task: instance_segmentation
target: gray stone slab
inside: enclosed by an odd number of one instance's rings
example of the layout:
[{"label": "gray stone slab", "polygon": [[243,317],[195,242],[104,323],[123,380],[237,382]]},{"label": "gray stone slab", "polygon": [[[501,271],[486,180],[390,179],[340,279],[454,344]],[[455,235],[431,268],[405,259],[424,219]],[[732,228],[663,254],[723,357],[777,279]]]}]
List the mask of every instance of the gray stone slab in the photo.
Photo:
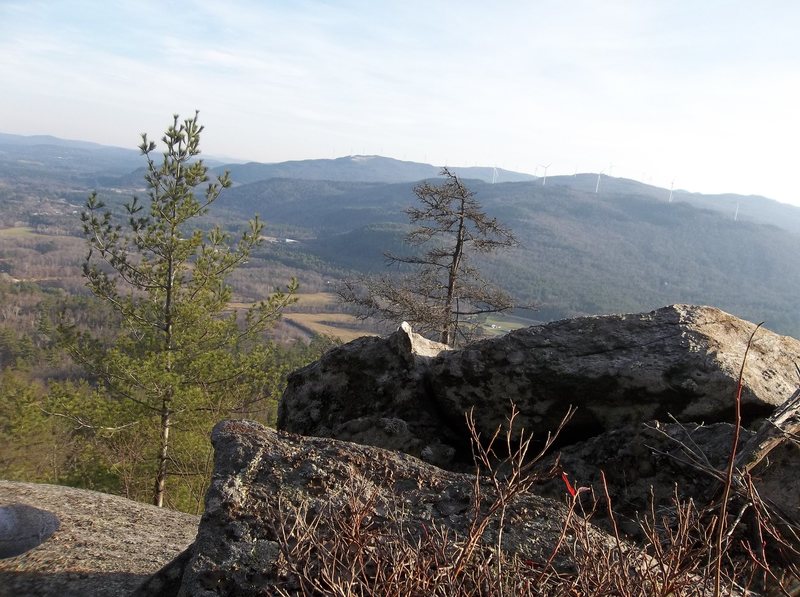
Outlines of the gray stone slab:
[{"label": "gray stone slab", "polygon": [[11,558],[22,554],[36,547],[48,539],[61,526],[58,518],[54,513],[23,504],[13,504],[0,507],[0,558]]}]

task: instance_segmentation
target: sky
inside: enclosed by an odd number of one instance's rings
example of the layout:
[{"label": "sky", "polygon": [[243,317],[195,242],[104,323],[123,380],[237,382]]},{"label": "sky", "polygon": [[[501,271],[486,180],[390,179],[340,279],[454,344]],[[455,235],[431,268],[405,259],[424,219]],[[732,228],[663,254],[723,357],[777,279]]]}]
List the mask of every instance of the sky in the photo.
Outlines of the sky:
[{"label": "sky", "polygon": [[200,145],[206,155],[266,162],[363,154],[452,166],[492,166],[537,174],[570,174],[594,171],[693,192],[757,194],[800,205],[796,173],[800,128],[800,3],[793,0],[629,0],[564,1],[312,0],[157,0],[0,0],[0,133],[41,134],[135,148],[143,131],[157,139],[177,113],[190,117],[197,109],[206,128]]}]

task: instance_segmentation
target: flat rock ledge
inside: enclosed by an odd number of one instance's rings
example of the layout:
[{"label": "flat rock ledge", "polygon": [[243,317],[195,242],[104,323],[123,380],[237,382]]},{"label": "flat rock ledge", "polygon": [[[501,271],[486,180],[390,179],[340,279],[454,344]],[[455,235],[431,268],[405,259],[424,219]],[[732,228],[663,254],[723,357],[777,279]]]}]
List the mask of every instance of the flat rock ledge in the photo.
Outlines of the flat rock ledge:
[{"label": "flat rock ledge", "polygon": [[171,561],[193,541],[197,532],[199,517],[132,501],[124,498],[92,491],[52,485],[14,482],[0,480],[0,505],[25,504],[53,513],[60,520],[60,528],[39,546],[19,556],[0,560],[0,597],[38,596],[43,597],[120,597],[128,595],[162,566]]}]

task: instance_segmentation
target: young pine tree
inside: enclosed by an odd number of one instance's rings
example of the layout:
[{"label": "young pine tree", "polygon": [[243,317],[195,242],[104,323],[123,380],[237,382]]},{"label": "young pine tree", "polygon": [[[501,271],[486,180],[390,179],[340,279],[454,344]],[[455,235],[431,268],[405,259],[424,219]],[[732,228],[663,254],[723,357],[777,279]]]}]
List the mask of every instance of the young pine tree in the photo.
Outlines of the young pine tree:
[{"label": "young pine tree", "polygon": [[263,352],[254,348],[257,335],[277,320],[283,308],[295,301],[296,280],[246,311],[244,318],[228,308],[232,291],[225,278],[237,267],[246,262],[252,249],[259,244],[262,225],[256,217],[235,244],[218,226],[203,232],[196,224],[230,182],[227,173],[210,182],[207,167],[198,158],[201,127],[196,116],[180,123],[178,115],[163,137],[163,157],[156,154],[156,144],[143,135],[140,150],[147,160],[146,185],[149,205],[143,205],[136,196],[125,206],[128,221],[121,226],[94,193],[90,196],[81,217],[89,248],[83,270],[89,290],[112,307],[122,321],[119,334],[109,346],[67,325],[60,327],[71,355],[105,386],[113,400],[126,400],[139,416],[154,422],[158,432],[153,435],[153,504],[163,506],[168,475],[187,474],[185,466],[171,452],[175,441],[172,433],[196,427],[197,421],[217,419],[248,408],[264,365]]}]

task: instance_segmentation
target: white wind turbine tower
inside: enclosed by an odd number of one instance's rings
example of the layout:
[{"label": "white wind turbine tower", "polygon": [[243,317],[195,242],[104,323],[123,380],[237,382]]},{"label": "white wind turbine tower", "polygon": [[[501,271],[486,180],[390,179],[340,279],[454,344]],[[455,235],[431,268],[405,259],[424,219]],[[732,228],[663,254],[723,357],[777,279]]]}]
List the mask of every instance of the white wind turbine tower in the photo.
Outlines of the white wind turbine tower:
[{"label": "white wind turbine tower", "polygon": [[540,165],[537,167],[542,167],[544,170],[543,182],[543,186],[546,184],[547,172],[548,169],[551,164],[546,164],[548,165]]},{"label": "white wind turbine tower", "polygon": [[669,196],[668,203],[671,203],[673,198],[674,178],[671,183]]},{"label": "white wind turbine tower", "polygon": [[601,177],[604,172],[602,171],[601,170],[598,174],[597,179],[595,191],[595,193],[596,195],[599,191],[599,189]]},{"label": "white wind turbine tower", "polygon": [[498,176],[498,172],[496,167],[493,167],[493,172],[492,179],[491,183],[494,184],[496,183]]},{"label": "white wind turbine tower", "polygon": [[734,217],[734,222],[738,221],[738,216],[740,205],[740,204],[741,203],[737,202],[736,209]]}]

